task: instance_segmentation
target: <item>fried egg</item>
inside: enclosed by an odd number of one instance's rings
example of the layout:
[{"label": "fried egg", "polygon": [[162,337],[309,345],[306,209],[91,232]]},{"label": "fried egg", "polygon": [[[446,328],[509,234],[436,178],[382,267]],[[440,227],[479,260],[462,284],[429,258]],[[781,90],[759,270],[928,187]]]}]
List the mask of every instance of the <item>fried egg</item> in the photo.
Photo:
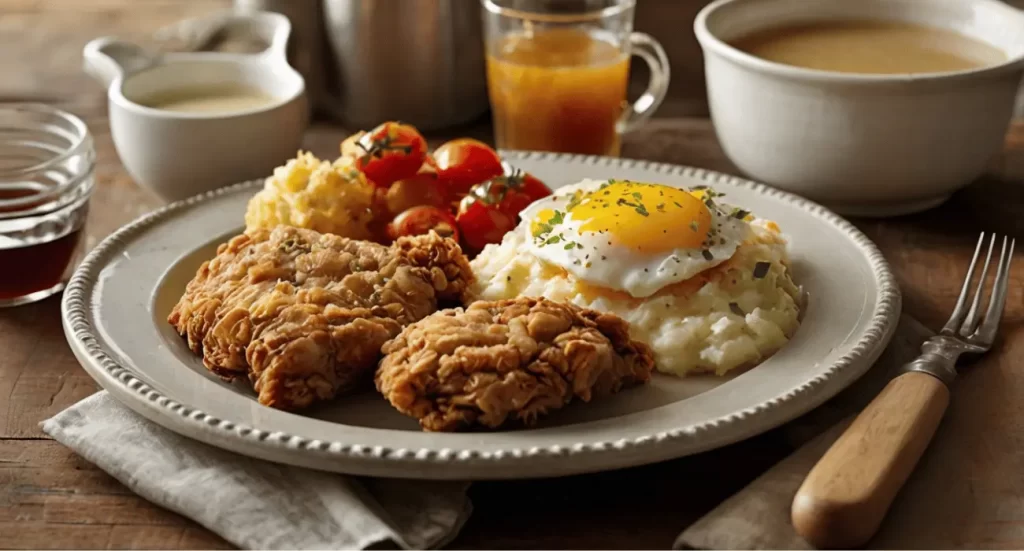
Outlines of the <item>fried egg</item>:
[{"label": "fried egg", "polygon": [[585,180],[577,184],[561,188],[553,195],[534,202],[521,213],[522,222],[516,231],[525,232],[525,245],[533,255],[572,274],[578,279],[593,285],[624,292],[639,298],[651,296],[660,289],[688,279],[731,258],[739,245],[751,236],[746,212],[739,209],[725,210],[716,203],[717,194],[705,187],[689,191],[664,185],[617,180]]}]

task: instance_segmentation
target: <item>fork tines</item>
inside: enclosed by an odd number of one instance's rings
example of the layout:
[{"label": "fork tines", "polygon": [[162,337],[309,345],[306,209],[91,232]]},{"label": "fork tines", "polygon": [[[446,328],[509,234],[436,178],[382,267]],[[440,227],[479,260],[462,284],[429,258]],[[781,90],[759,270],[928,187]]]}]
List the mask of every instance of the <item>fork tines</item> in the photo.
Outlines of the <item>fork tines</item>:
[{"label": "fork tines", "polygon": [[1002,236],[1002,245],[991,294],[983,317],[980,312],[980,306],[993,251],[998,238],[996,234],[991,235],[978,283],[969,307],[967,301],[971,290],[973,277],[985,240],[985,233],[981,232],[976,248],[955,307],[953,312],[942,330],[943,334],[965,338],[974,345],[989,346],[994,339],[1002,314],[1006,299],[1009,276],[1009,269],[1015,245],[1015,239],[1010,239],[1006,236]]}]

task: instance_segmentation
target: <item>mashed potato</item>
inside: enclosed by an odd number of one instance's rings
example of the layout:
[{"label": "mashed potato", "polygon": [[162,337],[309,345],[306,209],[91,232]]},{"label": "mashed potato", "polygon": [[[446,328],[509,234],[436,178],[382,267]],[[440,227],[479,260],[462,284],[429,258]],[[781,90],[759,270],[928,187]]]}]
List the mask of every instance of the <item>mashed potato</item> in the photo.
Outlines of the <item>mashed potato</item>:
[{"label": "mashed potato", "polygon": [[296,158],[276,169],[271,177],[267,178],[264,188],[250,200],[245,217],[247,229],[280,225],[289,225],[356,239],[370,239],[372,235],[369,226],[373,219],[372,207],[373,189],[362,173],[349,167],[342,160],[333,164],[319,159],[309,153],[300,152]]},{"label": "mashed potato", "polygon": [[619,315],[630,322],[633,337],[650,345],[654,350],[657,370],[677,375],[699,372],[722,374],[736,368],[755,365],[781,348],[797,330],[800,292],[789,274],[785,242],[774,223],[759,220],[751,223],[755,238],[741,244],[729,260],[690,279],[664,288],[652,296],[640,300],[625,293],[588,285],[561,269],[542,261],[525,250],[523,232],[509,232],[501,244],[487,246],[471,264],[478,279],[474,298],[493,300],[523,296],[541,296]]}]

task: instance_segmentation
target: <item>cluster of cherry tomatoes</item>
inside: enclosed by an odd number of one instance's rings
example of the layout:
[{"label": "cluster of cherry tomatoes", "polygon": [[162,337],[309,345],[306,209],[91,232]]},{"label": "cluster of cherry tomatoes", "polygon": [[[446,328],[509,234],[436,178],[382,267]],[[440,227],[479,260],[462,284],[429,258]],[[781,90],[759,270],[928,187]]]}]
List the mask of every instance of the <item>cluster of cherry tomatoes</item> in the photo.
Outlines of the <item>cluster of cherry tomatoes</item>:
[{"label": "cluster of cherry tomatoes", "polygon": [[552,191],[540,180],[503,162],[497,153],[486,144],[468,137],[445,142],[431,154],[422,135],[412,126],[396,122],[386,122],[372,130],[342,144],[342,153],[355,156],[357,166],[375,187],[378,216],[385,235],[392,240],[403,235],[425,234],[431,230],[460,241],[467,252],[476,253],[489,243],[499,243],[506,233],[517,225],[520,211],[537,199],[550,195]]}]

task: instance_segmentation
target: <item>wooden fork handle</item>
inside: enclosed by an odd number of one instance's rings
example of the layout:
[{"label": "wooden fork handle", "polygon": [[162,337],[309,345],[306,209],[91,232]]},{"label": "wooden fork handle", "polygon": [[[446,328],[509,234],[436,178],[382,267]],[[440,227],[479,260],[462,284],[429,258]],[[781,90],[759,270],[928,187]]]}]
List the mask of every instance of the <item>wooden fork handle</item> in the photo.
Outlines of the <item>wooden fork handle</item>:
[{"label": "wooden fork handle", "polygon": [[914,468],[934,434],[948,405],[950,389],[935,376],[918,372],[907,372],[891,380],[879,395],[865,408],[813,468],[797,492],[792,505],[792,521],[797,533],[817,548],[854,548],[865,544],[876,532],[896,495]]}]

